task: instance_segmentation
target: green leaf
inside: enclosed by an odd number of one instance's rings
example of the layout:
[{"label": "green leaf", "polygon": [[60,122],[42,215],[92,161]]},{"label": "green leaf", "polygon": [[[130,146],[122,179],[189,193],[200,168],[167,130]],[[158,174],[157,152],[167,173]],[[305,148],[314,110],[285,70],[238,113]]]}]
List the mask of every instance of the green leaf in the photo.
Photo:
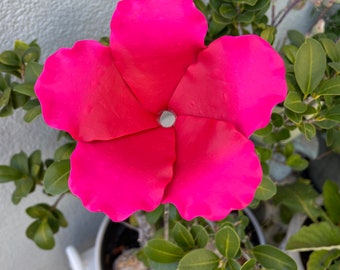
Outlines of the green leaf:
[{"label": "green leaf", "polygon": [[297,270],[297,266],[294,260],[282,251],[275,247],[268,245],[261,245],[257,246],[253,249],[253,253],[255,257],[259,262],[260,264],[266,268],[272,269],[289,270]]},{"label": "green leaf", "polygon": [[53,209],[52,212],[52,213],[56,218],[57,219],[60,226],[63,227],[67,227],[68,225],[68,223],[65,217],[62,212],[57,209]]},{"label": "green leaf", "polygon": [[178,266],[178,270],[210,270],[215,269],[218,267],[219,263],[219,258],[216,254],[209,250],[205,249],[199,249],[191,251],[187,254],[181,259],[179,264]]},{"label": "green leaf", "polygon": [[220,253],[225,257],[229,259],[234,258],[237,254],[239,252],[240,246],[240,239],[238,235],[235,230],[231,227],[227,227],[223,228],[218,231],[215,236],[215,244]]},{"label": "green leaf", "polygon": [[8,104],[10,100],[12,89],[9,87],[7,87],[3,92],[1,96],[0,97],[0,107],[4,106]]},{"label": "green leaf", "polygon": [[23,54],[22,59],[24,63],[35,62],[39,60],[41,51],[39,47],[35,46],[32,46],[26,50]]},{"label": "green leaf", "polygon": [[68,181],[70,170],[70,161],[68,160],[63,160],[61,161],[57,161],[51,164],[48,168],[45,173],[44,180],[44,188],[47,193],[54,195],[58,195],[63,193],[67,191],[68,189]]},{"label": "green leaf", "polygon": [[305,41],[305,36],[301,33],[295,30],[289,30],[288,32],[287,30],[287,35],[292,44],[298,47],[300,47]]},{"label": "green leaf", "polygon": [[171,263],[179,261],[183,256],[184,254],[183,250],[178,246],[168,241],[161,239],[153,239],[148,241],[145,247],[145,254],[153,261],[161,263]]},{"label": "green leaf", "polygon": [[35,84],[36,81],[41,72],[43,67],[41,64],[35,62],[31,62],[29,63],[28,63],[25,69],[25,83],[30,83]]},{"label": "green leaf", "polygon": [[199,225],[193,225],[190,231],[194,239],[195,243],[195,245],[199,248],[203,248],[208,244],[209,238],[208,232],[206,230],[203,226]]},{"label": "green leaf", "polygon": [[0,63],[10,66],[12,66],[18,68],[20,67],[20,60],[17,54],[13,51],[5,51],[0,54]]},{"label": "green leaf", "polygon": [[28,162],[29,160],[29,166],[30,174],[33,178],[37,178],[41,172],[42,166],[43,166],[41,156],[41,151],[39,150],[35,150],[30,156]]},{"label": "green leaf", "polygon": [[9,166],[1,165],[0,166],[0,183],[3,183],[18,180],[22,178],[23,176],[23,175],[20,171],[15,168]]},{"label": "green leaf", "polygon": [[145,215],[147,220],[150,224],[154,224],[161,218],[164,211],[164,205],[162,204],[154,210],[150,212],[146,212]]},{"label": "green leaf", "polygon": [[151,260],[149,260],[150,268],[150,269],[155,270],[176,270],[178,265],[178,262],[165,264],[166,263],[161,263],[155,262]]},{"label": "green leaf", "polygon": [[31,217],[37,219],[42,219],[47,218],[51,215],[50,208],[51,208],[49,205],[45,204],[38,204],[27,208],[26,211],[27,214]]},{"label": "green leaf", "polygon": [[333,95],[337,96],[340,95],[340,76],[337,76],[322,82],[317,90],[317,95]]},{"label": "green leaf", "polygon": [[299,93],[294,91],[290,91],[287,96],[284,102],[284,106],[288,109],[296,113],[304,113],[307,109],[308,106],[302,101],[302,97]]},{"label": "green leaf", "polygon": [[302,119],[302,115],[294,112],[286,108],[285,111],[286,116],[293,122],[297,124],[301,123]]},{"label": "green leaf", "polygon": [[227,263],[227,269],[230,270],[241,270],[241,266],[238,261],[237,261],[233,259],[229,259]]},{"label": "green leaf", "polygon": [[39,106],[35,106],[37,107],[34,107],[28,110],[24,116],[24,121],[28,123],[32,122],[33,120],[41,114],[41,107]]},{"label": "green leaf", "polygon": [[324,200],[324,205],[327,213],[329,217],[334,223],[335,224],[340,224],[340,207],[339,209],[340,203],[340,195],[339,188],[337,184],[327,179],[323,186],[323,192],[322,192]]},{"label": "green leaf", "polygon": [[16,188],[12,195],[12,200],[13,204],[18,204],[21,200],[23,198],[27,196],[33,190],[34,186],[34,182],[31,177],[28,177],[18,180],[15,182]]},{"label": "green leaf", "polygon": [[265,127],[256,131],[255,134],[255,135],[262,136],[266,136],[272,133],[272,129],[273,127],[271,123],[270,123]]},{"label": "green leaf", "polygon": [[309,164],[307,160],[303,158],[298,154],[294,154],[290,156],[286,159],[286,164],[292,168],[293,169],[297,171],[302,171],[307,168]]},{"label": "green leaf", "polygon": [[340,62],[330,62],[332,63],[328,63],[328,67],[329,66],[335,71],[338,73],[340,73]]},{"label": "green leaf", "polygon": [[332,120],[338,122],[340,122],[340,105],[335,105],[335,106],[326,111],[324,115],[324,118],[328,120]]},{"label": "green leaf", "polygon": [[[307,140],[310,140],[315,137],[316,133],[316,129],[314,125],[309,123],[306,123],[302,122],[302,123],[299,127],[299,129],[304,135]],[[308,164],[307,165],[308,167]]]},{"label": "green leaf", "polygon": [[295,213],[305,213],[315,222],[321,214],[321,210],[317,206],[315,202],[316,199],[319,195],[313,188],[310,184],[300,180],[292,184],[277,187],[277,193],[273,198],[275,203],[283,205],[287,207]]},{"label": "green leaf", "polygon": [[298,49],[296,46],[292,45],[285,45],[282,49],[285,55],[290,62],[290,63],[294,64],[295,62],[296,56]]},{"label": "green leaf", "polygon": [[313,251],[309,257],[307,264],[307,269],[310,270],[328,270],[331,263],[340,257],[340,250],[330,250],[332,251],[325,250],[322,250],[318,251]]},{"label": "green leaf", "polygon": [[70,157],[75,148],[76,144],[75,142],[70,142],[72,143],[67,143],[61,146],[55,151],[54,158],[57,161],[61,160],[70,159]]},{"label": "green leaf", "polygon": [[281,127],[284,123],[283,117],[279,114],[277,113],[272,113],[271,118],[271,123],[276,127]]},{"label": "green leaf", "polygon": [[256,260],[253,258],[251,259],[250,259],[242,265],[241,270],[253,270],[256,264]]},{"label": "green leaf", "polygon": [[318,223],[314,223],[308,226],[304,226],[295,234],[289,239],[285,249],[292,250],[301,251],[324,250],[329,250],[336,249],[340,250],[340,228],[334,225],[327,222],[322,222]]},{"label": "green leaf", "polygon": [[29,175],[28,157],[27,156],[24,152],[20,151],[22,152],[16,154],[12,156],[10,163],[10,165],[14,168],[15,168],[23,173],[23,174],[28,175]]},{"label": "green leaf", "polygon": [[233,0],[232,2],[240,4],[246,4],[252,6],[254,6],[258,0]]},{"label": "green leaf", "polygon": [[13,90],[18,93],[28,96],[32,97],[36,97],[34,90],[34,85],[31,83],[24,83],[22,84],[18,84],[14,86]]},{"label": "green leaf", "polygon": [[27,237],[28,237],[34,241],[37,245],[38,246],[43,249],[52,249],[55,245],[55,243],[52,230],[49,225],[47,221],[48,220],[38,220],[34,222],[27,228],[26,233]]},{"label": "green leaf", "polygon": [[255,198],[259,200],[267,200],[271,198],[275,195],[277,190],[276,187],[276,186],[272,180],[267,176],[263,176],[260,186],[257,189],[255,194]]},{"label": "green leaf", "polygon": [[297,82],[302,92],[307,95],[313,92],[320,82],[324,76],[326,68],[326,55],[323,48],[319,42],[313,39],[307,39],[303,45],[299,49],[296,56],[296,61],[294,65],[294,69]]},{"label": "green leaf", "polygon": [[262,31],[260,35],[260,36],[271,44],[275,41],[276,29],[275,27],[268,27]]},{"label": "green leaf", "polygon": [[231,19],[236,16],[236,11],[233,7],[233,6],[229,4],[224,3],[220,6],[219,11],[219,12],[224,18],[229,19]]},{"label": "green leaf", "polygon": [[236,20],[238,23],[249,24],[253,21],[255,17],[255,13],[251,11],[246,11],[246,12],[239,14],[236,18]]},{"label": "green leaf", "polygon": [[335,43],[330,39],[324,38],[323,37],[320,41],[324,48],[328,57],[330,58],[332,62],[339,62],[340,60],[340,53],[337,49]]},{"label": "green leaf", "polygon": [[21,73],[19,68],[17,67],[9,66],[2,63],[0,63],[0,72],[2,72],[13,75],[19,78],[21,78]]},{"label": "green leaf", "polygon": [[185,226],[178,222],[177,222],[174,227],[172,231],[174,240],[175,240],[178,245],[185,250],[189,250],[193,248],[194,248],[195,244],[194,238],[193,237],[189,231]]}]

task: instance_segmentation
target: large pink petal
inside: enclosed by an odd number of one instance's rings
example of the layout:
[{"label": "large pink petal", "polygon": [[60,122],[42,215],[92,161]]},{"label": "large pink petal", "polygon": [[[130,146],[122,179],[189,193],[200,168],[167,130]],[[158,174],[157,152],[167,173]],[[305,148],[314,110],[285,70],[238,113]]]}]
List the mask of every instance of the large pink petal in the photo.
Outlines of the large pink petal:
[{"label": "large pink petal", "polygon": [[185,116],[179,116],[175,124],[177,144],[177,157],[175,165],[174,179],[167,188],[163,201],[163,203],[173,203],[177,208],[182,217],[189,220],[198,216],[204,217],[210,220],[219,220],[227,216],[230,211],[237,209],[243,209],[252,201],[255,192],[261,180],[262,174],[260,163],[254,149],[253,143],[236,130],[233,125],[222,121]]},{"label": "large pink petal", "polygon": [[284,100],[286,93],[285,70],[282,59],[266,41],[254,35],[234,37],[225,36],[210,44],[208,48],[199,54],[197,62],[190,67],[177,88],[170,102],[170,107],[178,114],[200,116],[223,120],[233,123],[239,131],[248,137],[256,130],[265,126],[269,122],[272,109],[278,103]]},{"label": "large pink petal", "polygon": [[194,5],[193,0],[123,0],[118,3],[117,8],[113,16],[111,24],[111,33],[110,42],[116,64],[124,79],[144,106],[149,110],[155,113],[167,108],[168,100],[188,66],[193,63],[196,59],[198,52],[204,49],[204,39],[207,29],[207,24],[205,18],[197,9]]},{"label": "large pink petal", "polygon": [[61,49],[47,59],[44,69],[35,86],[36,93],[41,104],[43,116],[49,126],[69,132],[75,139],[87,141],[94,140],[107,140],[158,126],[156,117],[145,110],[133,95],[122,79],[113,62],[110,48],[106,47],[95,41],[79,41],[70,49]]},{"label": "large pink petal", "polygon": [[77,146],[71,158],[71,170],[69,184],[71,191],[81,199],[86,208],[93,211],[100,211],[105,212],[113,221],[122,221],[138,210],[143,210],[150,211],[155,209],[161,202],[166,185],[171,181],[173,174],[173,164],[175,160],[175,142],[174,129],[157,128],[157,129],[147,131],[110,141],[98,142],[78,142]]}]

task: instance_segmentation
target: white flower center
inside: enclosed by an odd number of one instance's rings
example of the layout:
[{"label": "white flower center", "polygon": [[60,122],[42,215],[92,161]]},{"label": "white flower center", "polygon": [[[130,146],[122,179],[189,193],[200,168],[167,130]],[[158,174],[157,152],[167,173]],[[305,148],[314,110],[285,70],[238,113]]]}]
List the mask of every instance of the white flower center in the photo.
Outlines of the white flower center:
[{"label": "white flower center", "polygon": [[164,111],[163,111],[159,119],[160,125],[165,128],[169,128],[173,126],[174,125],[176,120],[176,116],[173,112],[166,110]]}]

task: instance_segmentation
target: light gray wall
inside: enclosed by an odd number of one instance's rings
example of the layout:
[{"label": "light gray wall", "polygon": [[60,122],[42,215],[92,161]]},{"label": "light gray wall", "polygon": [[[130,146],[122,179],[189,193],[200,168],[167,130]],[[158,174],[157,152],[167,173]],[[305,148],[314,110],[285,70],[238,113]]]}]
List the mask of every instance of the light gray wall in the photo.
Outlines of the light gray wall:
[{"label": "light gray wall", "polygon": [[[109,34],[109,27],[111,16],[115,6],[116,0],[0,0],[0,52],[7,49],[12,49],[15,40],[20,39],[28,43],[36,38],[43,49],[43,58],[52,53],[60,47],[69,47],[78,39],[96,39]],[[51,251],[43,251],[36,247],[32,241],[27,239],[25,235],[25,229],[33,220],[25,214],[25,209],[29,206],[43,201],[52,202],[56,199],[46,200],[46,196],[42,195],[40,191],[36,194],[23,200],[17,207],[11,203],[11,194],[13,190],[13,183],[0,185],[0,270],[24,269],[31,270],[58,270],[69,269],[64,250],[66,246],[72,244],[82,250],[93,245],[94,238],[103,215],[86,212],[78,200],[70,196],[61,202],[60,207],[65,214],[69,222],[69,227],[60,231],[57,236],[57,246]],[[25,124],[22,120],[22,113],[18,112],[15,117],[5,118],[0,118],[0,164],[8,164],[11,155],[21,150],[29,153],[38,148],[44,149],[44,157],[52,157],[56,144],[56,132],[46,127],[40,118],[32,124]]]},{"label": "light gray wall", "polygon": [[[60,47],[70,47],[76,39],[97,39],[102,36],[109,34],[109,25],[112,12],[115,6],[115,0],[0,0],[0,51],[11,49],[15,40],[19,39],[28,42],[36,38],[43,49],[43,58],[52,53]],[[81,249],[85,249],[93,244],[94,237],[102,215],[89,213],[83,209],[78,200],[70,196],[63,201],[60,206],[70,223],[69,228],[61,230],[57,237],[57,247],[51,251],[43,251],[35,247],[33,243],[25,237],[25,229],[32,220],[25,214],[25,208],[46,199],[44,195],[30,197],[24,200],[17,206],[11,204],[11,193],[13,189],[13,184],[0,184],[0,270],[24,269],[31,270],[58,270],[69,269],[64,252],[64,248],[72,243]],[[22,150],[29,153],[35,149],[40,148],[44,150],[44,157],[51,157],[56,145],[56,132],[46,127],[40,118],[33,124],[25,124],[22,120],[22,113],[15,113],[15,117],[0,119],[0,164],[7,164],[12,154]],[[294,13],[288,17],[279,33],[284,36],[285,29],[298,27],[303,31],[307,30],[310,23],[309,13],[310,9],[306,9],[301,13]],[[277,3],[281,5],[286,1],[281,0]]]}]

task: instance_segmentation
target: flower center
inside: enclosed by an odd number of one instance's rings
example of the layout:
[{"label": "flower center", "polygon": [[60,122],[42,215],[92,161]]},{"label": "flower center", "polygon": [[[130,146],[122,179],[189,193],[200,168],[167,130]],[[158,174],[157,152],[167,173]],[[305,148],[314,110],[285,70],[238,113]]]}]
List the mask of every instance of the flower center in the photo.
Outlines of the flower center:
[{"label": "flower center", "polygon": [[161,126],[165,128],[169,128],[173,126],[174,125],[176,120],[176,116],[173,112],[166,110],[165,111],[164,110],[160,116],[159,121]]}]

